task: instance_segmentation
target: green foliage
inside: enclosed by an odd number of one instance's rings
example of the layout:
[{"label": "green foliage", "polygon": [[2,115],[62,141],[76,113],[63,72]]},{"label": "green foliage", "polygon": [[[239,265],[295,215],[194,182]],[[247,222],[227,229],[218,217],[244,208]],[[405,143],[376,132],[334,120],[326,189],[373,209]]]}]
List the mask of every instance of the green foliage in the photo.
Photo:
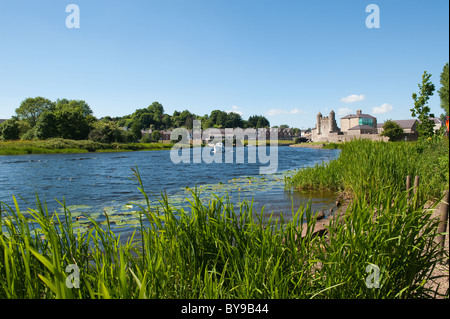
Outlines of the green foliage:
[{"label": "green foliage", "polygon": [[153,131],[151,135],[151,139],[156,142],[159,142],[157,141],[161,140],[161,138],[162,136],[160,131],[154,130],[156,131]]},{"label": "green foliage", "polygon": [[144,134],[141,139],[140,142],[143,143],[150,143],[152,142],[152,138],[151,138],[150,134],[146,133],[148,134]]},{"label": "green foliage", "polygon": [[[434,242],[437,221],[431,218],[431,210],[423,207],[417,195],[410,197],[406,191],[396,194],[391,188],[382,188],[370,202],[361,196],[346,210],[343,222],[332,220],[326,238],[313,234],[316,218],[309,205],[289,214],[289,220],[284,215],[262,219],[263,214],[255,213],[250,201],[235,206],[226,198],[217,197],[205,203],[201,202],[198,191],[191,191],[189,209],[176,209],[169,205],[167,196],[158,197],[159,204],[152,207],[137,168],[134,177],[147,204],[140,206],[138,228],[129,238],[122,238],[111,231],[111,218],[106,212],[101,224],[86,215],[75,217],[65,203],[61,201],[62,213],[48,211],[45,204],[36,197],[36,207],[23,213],[14,198],[14,208],[1,203],[0,236],[0,298],[17,298],[136,299],[140,298],[163,299],[183,299],[332,298],[429,298],[435,295],[423,285],[432,278],[431,273],[435,265],[449,257]],[[366,268],[370,263],[380,267],[379,289],[366,287]],[[65,268],[74,264],[79,268],[80,279],[79,288],[67,288]]]},{"label": "green foliage", "polygon": [[20,132],[18,120],[15,118],[8,120],[1,124],[0,125],[0,138],[3,140],[18,140],[19,138]]},{"label": "green foliage", "polygon": [[94,122],[93,127],[89,133],[88,139],[93,141],[102,143],[106,143],[121,142],[121,130],[112,122],[105,122],[99,121],[95,123]]},{"label": "green foliage", "polygon": [[251,128],[266,128],[270,127],[270,122],[264,116],[254,115],[252,116],[250,116],[248,120],[248,124],[247,126]]},{"label": "green foliage", "polygon": [[[72,153],[95,152],[129,151],[150,150],[155,150],[170,149],[174,144],[153,143],[149,144],[123,142],[103,143],[95,142],[91,140],[72,140],[57,138],[45,140],[44,141],[36,140],[0,142],[0,155],[40,154],[53,153]],[[128,134],[124,130],[121,134],[121,138]]]},{"label": "green foliage", "polygon": [[444,111],[444,116],[448,116],[449,114],[449,66],[448,61],[445,66],[444,65],[443,70],[440,76],[440,82],[442,86],[441,87],[438,91],[440,98],[440,103],[441,107]]},{"label": "green foliage", "polygon": [[363,139],[340,144],[341,153],[338,159],[325,163],[306,168],[293,172],[291,176],[286,177],[286,186],[303,189],[328,189],[353,194],[364,194],[364,196],[374,196],[381,187],[391,187],[393,191],[400,192],[405,190],[406,176],[420,176],[421,182],[420,187],[422,194],[426,194],[430,197],[439,198],[444,190],[448,188],[449,181],[448,176],[449,167],[448,165],[449,147],[447,138],[437,137],[417,142],[380,142]]},{"label": "green foliage", "polygon": [[55,103],[54,103],[48,99],[41,97],[37,97],[33,98],[28,98],[21,102],[20,106],[16,109],[16,113],[19,119],[27,121],[29,123],[30,127],[34,127],[38,121],[39,118],[42,113],[48,111],[53,111],[54,107],[55,107]]},{"label": "green foliage", "polygon": [[54,112],[51,112],[47,111],[42,113],[36,125],[36,136],[40,139],[45,139],[54,138],[59,136],[57,118]]},{"label": "green foliage", "polygon": [[56,124],[58,133],[57,137],[60,137],[66,139],[83,140],[87,139],[92,125],[95,121],[95,118],[91,115],[92,111],[85,101],[77,100],[73,100],[61,99],[56,102],[55,112]]},{"label": "green foliage", "polygon": [[379,135],[389,137],[389,141],[396,141],[400,139],[403,135],[403,129],[395,122],[391,120],[387,120],[383,126],[383,132]]},{"label": "green foliage", "polygon": [[418,94],[413,92],[412,97],[414,101],[414,108],[411,109],[411,113],[413,117],[418,117],[419,122],[417,128],[420,138],[427,138],[433,136],[434,132],[434,121],[430,120],[430,108],[427,104],[429,99],[434,93],[435,87],[430,80],[431,74],[429,74],[425,71],[422,77],[422,83],[418,85],[420,90]]}]

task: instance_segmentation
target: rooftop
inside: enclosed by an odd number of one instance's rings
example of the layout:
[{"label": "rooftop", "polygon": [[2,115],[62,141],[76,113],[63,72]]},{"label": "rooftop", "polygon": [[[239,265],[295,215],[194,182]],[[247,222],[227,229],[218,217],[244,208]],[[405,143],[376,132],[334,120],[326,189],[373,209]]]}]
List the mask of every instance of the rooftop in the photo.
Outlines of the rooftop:
[{"label": "rooftop", "polygon": [[349,129],[350,130],[376,130],[374,127],[367,125],[358,125],[356,126],[355,126]]},{"label": "rooftop", "polygon": [[350,114],[343,117],[340,119],[344,119],[359,118],[369,118],[376,119],[376,118],[368,114],[364,114],[360,113],[361,114]]},{"label": "rooftop", "polygon": [[[416,119],[410,119],[406,120],[394,120],[393,122],[397,123],[402,129],[411,129],[417,121]],[[378,126],[376,127],[380,127],[380,128],[384,126],[384,123],[380,123],[376,125]]]}]

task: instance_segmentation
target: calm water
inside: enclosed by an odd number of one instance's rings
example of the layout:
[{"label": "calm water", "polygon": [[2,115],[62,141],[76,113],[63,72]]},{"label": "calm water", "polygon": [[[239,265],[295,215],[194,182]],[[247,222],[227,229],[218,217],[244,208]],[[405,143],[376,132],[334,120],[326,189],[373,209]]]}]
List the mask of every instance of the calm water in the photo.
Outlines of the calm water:
[{"label": "calm water", "polygon": [[143,198],[137,187],[137,183],[129,178],[133,175],[131,168],[138,166],[147,193],[159,194],[165,190],[170,197],[175,198],[174,202],[182,205],[180,198],[186,197],[186,187],[194,188],[197,184],[204,194],[212,192],[224,195],[227,190],[233,200],[253,199],[255,209],[260,209],[265,205],[265,212],[291,212],[292,202],[296,208],[310,199],[317,208],[330,206],[334,199],[331,193],[305,193],[284,191],[283,172],[309,166],[336,158],[340,150],[323,150],[288,147],[278,147],[278,173],[270,175],[259,175],[260,164],[215,163],[209,164],[184,163],[174,164],[170,158],[170,151],[150,151],[114,153],[60,154],[12,156],[0,156],[0,201],[12,205],[12,196],[16,195],[22,210],[27,207],[34,208],[35,194],[47,202],[50,209],[57,209],[61,207],[55,200],[65,200],[66,204],[87,214],[99,214],[106,209],[113,210],[121,206],[124,210],[133,208],[128,203],[138,203]]}]

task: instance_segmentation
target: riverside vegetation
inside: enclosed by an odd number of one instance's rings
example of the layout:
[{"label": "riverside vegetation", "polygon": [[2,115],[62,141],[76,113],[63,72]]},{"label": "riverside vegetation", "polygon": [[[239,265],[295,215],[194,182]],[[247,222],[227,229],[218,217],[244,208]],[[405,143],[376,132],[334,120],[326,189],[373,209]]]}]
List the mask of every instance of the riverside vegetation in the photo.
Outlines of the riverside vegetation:
[{"label": "riverside vegetation", "polygon": [[[74,219],[63,201],[63,213],[50,212],[36,196],[36,208],[22,212],[16,201],[14,207],[1,204],[0,263],[0,298],[434,298],[436,294],[424,285],[432,278],[432,271],[437,263],[448,261],[448,254],[435,244],[438,221],[431,217],[433,209],[440,199],[442,190],[448,187],[448,141],[436,139],[414,143],[390,143],[355,141],[343,144],[340,159],[295,172],[285,180],[289,188],[327,188],[350,194],[353,199],[341,220],[331,218],[327,236],[314,236],[316,216],[309,205],[276,218],[262,218],[263,214],[253,211],[251,202],[232,205],[225,195],[202,203],[197,189],[191,192],[189,209],[174,209],[164,194],[159,195],[159,205],[151,205],[138,169],[134,169],[133,177],[147,204],[141,206],[139,229],[130,238],[122,239],[111,231],[109,222],[103,228],[93,220],[87,232],[74,231]],[[65,268],[75,263],[80,271],[79,288],[67,288]],[[419,190],[412,195],[404,186],[406,175],[419,175],[422,181]],[[379,288],[370,288],[366,285],[369,274],[366,270],[371,264],[379,267]],[[436,200],[427,209],[430,197]]]},{"label": "riverside vegetation", "polygon": [[159,150],[170,149],[175,144],[169,143],[115,143],[102,143],[89,140],[76,140],[56,138],[45,140],[21,141],[12,141],[0,142],[0,155],[13,155],[36,154],[72,153],[101,152],[139,151],[142,150]]}]

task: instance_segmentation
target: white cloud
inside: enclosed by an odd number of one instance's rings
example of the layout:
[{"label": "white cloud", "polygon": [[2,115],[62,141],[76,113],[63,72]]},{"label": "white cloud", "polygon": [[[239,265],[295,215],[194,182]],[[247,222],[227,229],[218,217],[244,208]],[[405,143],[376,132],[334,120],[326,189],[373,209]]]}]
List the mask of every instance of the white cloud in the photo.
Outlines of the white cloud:
[{"label": "white cloud", "polygon": [[352,103],[362,101],[366,98],[365,97],[364,95],[350,95],[341,99],[341,102],[350,103]]},{"label": "white cloud", "polygon": [[343,107],[345,108],[340,108],[338,109],[336,114],[339,116],[344,116],[353,112],[353,110],[349,108],[347,108]]},{"label": "white cloud", "polygon": [[271,109],[267,112],[264,114],[267,116],[274,116],[282,114],[298,114],[305,113],[305,112],[297,108],[294,108],[294,109],[287,111],[289,110],[277,109]]},{"label": "white cloud", "polygon": [[244,113],[240,110],[238,106],[232,106],[231,108],[233,109],[225,112],[230,113],[234,113],[238,114],[242,116],[243,114]]},{"label": "white cloud", "polygon": [[372,114],[382,114],[387,113],[393,110],[393,106],[391,104],[385,103],[378,107],[374,107],[372,110]]}]

